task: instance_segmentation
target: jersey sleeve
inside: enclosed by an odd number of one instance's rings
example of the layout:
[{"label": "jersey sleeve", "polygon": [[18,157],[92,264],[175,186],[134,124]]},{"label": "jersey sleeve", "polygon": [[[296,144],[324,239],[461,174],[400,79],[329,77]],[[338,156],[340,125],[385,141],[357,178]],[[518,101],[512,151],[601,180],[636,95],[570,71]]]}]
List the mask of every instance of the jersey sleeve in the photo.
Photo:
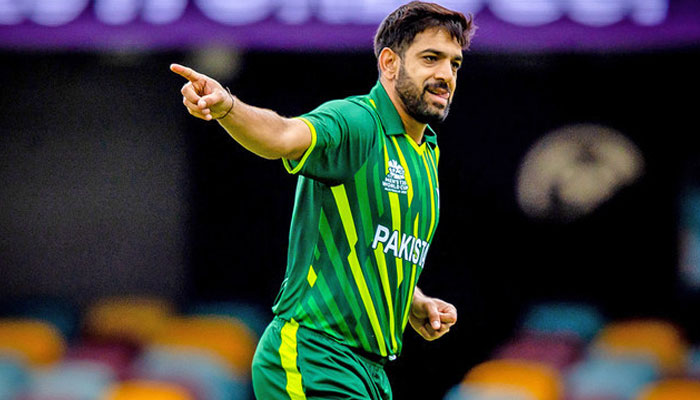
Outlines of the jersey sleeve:
[{"label": "jersey sleeve", "polygon": [[370,111],[357,103],[347,100],[335,100],[326,103],[309,113],[303,115],[298,118],[308,125],[312,134],[312,143],[300,160],[296,161],[283,159],[283,164],[289,173],[302,175],[314,179],[326,182],[341,182],[351,178],[366,160],[377,140],[377,125]]}]

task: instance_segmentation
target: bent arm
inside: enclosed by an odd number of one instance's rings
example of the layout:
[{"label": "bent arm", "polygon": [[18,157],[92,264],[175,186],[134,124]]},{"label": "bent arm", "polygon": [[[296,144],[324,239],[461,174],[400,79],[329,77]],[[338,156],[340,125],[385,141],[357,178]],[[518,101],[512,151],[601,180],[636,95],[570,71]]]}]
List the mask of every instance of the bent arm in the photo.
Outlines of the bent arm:
[{"label": "bent arm", "polygon": [[312,135],[308,126],[301,120],[282,117],[273,111],[252,106],[245,103],[235,97],[233,107],[227,115],[217,121],[229,134],[234,139],[246,149],[266,159],[275,159],[284,158],[290,160],[299,160],[311,144]]},{"label": "bent arm", "polygon": [[455,306],[440,299],[426,296],[417,286],[414,291],[409,317],[409,321],[414,330],[427,340],[434,340],[442,336],[449,331],[452,326],[457,322],[457,311]]},{"label": "bent arm", "polygon": [[236,98],[217,81],[190,68],[177,64],[171,64],[170,70],[188,80],[181,90],[183,97],[183,103],[191,115],[204,120],[209,121],[216,119],[225,130],[239,143],[248,150],[264,158],[271,159],[285,158],[291,160],[299,160],[312,143],[312,134],[310,128],[300,120],[285,118],[272,111],[248,105]]}]

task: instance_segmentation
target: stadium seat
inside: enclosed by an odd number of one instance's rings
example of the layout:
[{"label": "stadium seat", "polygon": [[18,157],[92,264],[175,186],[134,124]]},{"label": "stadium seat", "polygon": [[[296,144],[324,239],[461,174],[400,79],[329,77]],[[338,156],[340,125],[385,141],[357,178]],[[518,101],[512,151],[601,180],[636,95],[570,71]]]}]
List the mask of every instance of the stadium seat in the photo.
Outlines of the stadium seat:
[{"label": "stadium seat", "polygon": [[56,328],[49,323],[37,320],[21,319],[0,319],[0,353],[13,353],[22,356],[32,366],[45,366],[56,362],[63,356],[66,345],[64,339]]},{"label": "stadium seat", "polygon": [[452,388],[442,400],[537,400],[525,390],[500,387],[497,388],[493,387],[462,383]]},{"label": "stadium seat", "polygon": [[33,399],[50,399],[48,398],[79,400],[98,400],[108,387],[115,381],[116,377],[111,369],[103,364],[87,361],[64,361],[51,368],[34,371],[26,397]]},{"label": "stadium seat", "polygon": [[79,314],[76,306],[69,301],[57,298],[47,297],[32,298],[12,301],[3,304],[2,311],[2,316],[18,319],[30,319],[43,321],[49,323],[59,330],[63,338],[69,341],[77,334],[79,323]]},{"label": "stadium seat", "polygon": [[271,314],[263,309],[259,306],[252,304],[229,301],[221,301],[219,302],[202,302],[189,307],[186,312],[193,315],[212,316],[225,316],[237,318],[243,322],[259,336],[262,335],[266,327],[270,322],[272,318]]},{"label": "stadium seat", "polygon": [[527,332],[552,334],[573,336],[584,342],[590,341],[600,329],[603,325],[604,321],[602,316],[594,307],[582,304],[561,302],[559,303],[544,303],[534,306],[526,315],[522,324],[522,329]]},{"label": "stadium seat", "polygon": [[101,300],[89,307],[85,316],[85,333],[89,336],[97,338],[143,344],[147,342],[157,335],[173,312],[173,306],[167,301],[159,298],[139,297],[114,297]]},{"label": "stadium seat", "polygon": [[153,344],[158,345],[185,348],[196,348],[211,351],[225,361],[228,366],[239,375],[246,376],[250,375],[250,368],[257,341],[257,337],[246,325],[236,318],[211,316],[189,316],[174,318],[168,321],[167,325],[153,341]]},{"label": "stadium seat", "polygon": [[567,392],[569,399],[576,400],[592,399],[596,398],[631,399],[646,385],[659,377],[658,368],[654,362],[644,358],[622,357],[607,357],[600,355],[595,355],[584,360],[572,367],[566,377]]},{"label": "stadium seat", "polygon": [[562,371],[576,361],[581,351],[582,344],[578,339],[559,335],[543,334],[524,334],[501,347],[496,351],[493,358],[498,359],[515,359],[539,362],[550,366],[560,371]]},{"label": "stadium seat", "polygon": [[182,387],[171,383],[145,380],[131,380],[119,383],[107,390],[100,400],[195,400],[193,396],[188,391]]},{"label": "stadium seat", "polygon": [[29,379],[29,375],[27,367],[23,362],[16,358],[7,356],[0,355],[0,400],[13,400],[28,387]]},{"label": "stadium seat", "polygon": [[136,355],[138,350],[135,346],[124,343],[106,343],[85,341],[81,341],[70,347],[69,348],[64,358],[66,360],[90,361],[103,364],[111,369],[118,379],[122,379],[126,377],[130,371],[131,364]]},{"label": "stadium seat", "polygon": [[675,379],[673,380],[667,380],[655,383],[644,389],[636,399],[639,400],[696,400],[700,399],[700,381],[690,380]]},{"label": "stadium seat", "polygon": [[248,380],[236,376],[224,361],[215,354],[206,350],[194,349],[173,348],[165,346],[151,346],[144,351],[140,358],[135,361],[133,371],[136,376],[141,378],[182,382],[188,382],[195,390],[199,397],[209,400],[227,400],[248,399],[252,393]]},{"label": "stadium seat", "polygon": [[687,368],[686,368],[688,375],[700,379],[700,347],[696,347],[689,351],[687,362]]},{"label": "stadium seat", "polygon": [[592,351],[613,355],[645,356],[654,359],[665,373],[676,373],[684,370],[686,362],[687,347],[682,338],[680,331],[673,325],[667,322],[659,320],[633,320],[622,322],[613,323],[605,327],[594,341]]},{"label": "stadium seat", "polygon": [[552,368],[544,364],[529,361],[515,360],[491,360],[478,365],[468,372],[464,379],[464,383],[471,385],[477,385],[485,388],[519,390],[526,392],[535,400],[558,400],[563,393],[563,387],[559,373]]}]

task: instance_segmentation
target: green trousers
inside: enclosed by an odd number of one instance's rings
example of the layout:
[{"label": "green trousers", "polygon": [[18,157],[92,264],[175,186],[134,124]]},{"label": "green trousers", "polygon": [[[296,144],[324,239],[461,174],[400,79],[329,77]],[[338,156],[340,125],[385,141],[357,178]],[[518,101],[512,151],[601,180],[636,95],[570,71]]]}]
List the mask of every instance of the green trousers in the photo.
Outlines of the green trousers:
[{"label": "green trousers", "polygon": [[324,334],[298,325],[295,321],[285,321],[276,317],[268,326],[262,336],[255,353],[252,368],[252,376],[255,395],[258,400],[305,399],[353,399],[392,400],[392,395],[390,385],[382,364],[357,354],[351,348],[341,344]]}]

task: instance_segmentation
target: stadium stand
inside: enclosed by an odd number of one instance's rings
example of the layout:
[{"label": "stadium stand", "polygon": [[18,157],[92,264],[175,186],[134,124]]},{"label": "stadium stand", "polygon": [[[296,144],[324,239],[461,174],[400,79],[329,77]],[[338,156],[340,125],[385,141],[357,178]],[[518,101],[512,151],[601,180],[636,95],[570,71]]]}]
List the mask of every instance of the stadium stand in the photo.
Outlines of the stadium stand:
[{"label": "stadium stand", "polygon": [[572,400],[700,400],[700,351],[698,347],[689,347],[681,330],[672,323],[659,319],[635,319],[619,321],[606,321],[595,308],[585,304],[565,303],[542,303],[534,306],[525,316],[513,339],[496,349],[491,358],[467,371],[463,381],[453,387],[442,400],[495,400],[508,399],[549,400],[553,399]]},{"label": "stadium stand", "polygon": [[700,399],[700,382],[696,381],[680,379],[670,379],[653,384],[643,391],[636,400],[695,400]]},{"label": "stadium stand", "polygon": [[259,335],[260,322],[269,318],[252,305],[226,303],[198,303],[179,312],[173,303],[161,298],[126,296],[101,299],[86,307],[83,319],[76,310],[37,301],[25,306],[9,306],[0,317],[0,400],[249,400],[253,398],[250,376],[250,365]]}]

